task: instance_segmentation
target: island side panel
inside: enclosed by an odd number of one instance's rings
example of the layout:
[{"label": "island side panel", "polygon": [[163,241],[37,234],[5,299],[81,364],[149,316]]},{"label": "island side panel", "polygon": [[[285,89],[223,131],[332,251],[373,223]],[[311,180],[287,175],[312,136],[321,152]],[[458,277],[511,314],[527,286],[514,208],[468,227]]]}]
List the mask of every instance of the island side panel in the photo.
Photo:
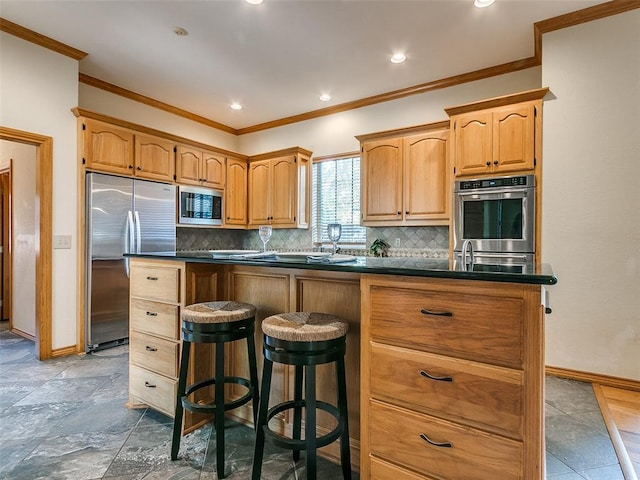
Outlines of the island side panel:
[{"label": "island side panel", "polygon": [[[350,441],[351,447],[351,459],[354,470],[359,470],[360,446],[360,285],[359,275],[331,272],[306,271],[295,275],[296,307],[298,311],[309,311],[335,314],[348,322],[349,326],[345,358]],[[321,366],[317,367],[317,385],[318,399],[335,404],[337,396],[335,364]],[[335,425],[333,418],[323,412],[318,412],[317,431],[320,435],[328,433]],[[338,463],[340,458],[339,442],[335,442],[322,449],[323,453]],[[293,376],[288,380],[293,383]]]}]

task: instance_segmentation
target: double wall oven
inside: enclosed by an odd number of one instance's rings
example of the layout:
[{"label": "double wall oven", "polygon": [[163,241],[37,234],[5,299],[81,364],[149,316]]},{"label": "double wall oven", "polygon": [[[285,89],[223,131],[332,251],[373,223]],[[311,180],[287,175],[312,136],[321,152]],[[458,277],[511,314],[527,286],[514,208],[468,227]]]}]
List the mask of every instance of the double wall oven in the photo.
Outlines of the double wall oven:
[{"label": "double wall oven", "polygon": [[492,265],[511,266],[515,269],[523,270],[524,266],[532,264],[535,258],[535,210],[536,206],[535,195],[535,175],[522,175],[505,177],[462,180],[454,182],[453,229],[453,242],[454,260],[461,261],[465,241],[468,240],[473,250],[474,263],[479,267],[473,269],[490,269]]}]

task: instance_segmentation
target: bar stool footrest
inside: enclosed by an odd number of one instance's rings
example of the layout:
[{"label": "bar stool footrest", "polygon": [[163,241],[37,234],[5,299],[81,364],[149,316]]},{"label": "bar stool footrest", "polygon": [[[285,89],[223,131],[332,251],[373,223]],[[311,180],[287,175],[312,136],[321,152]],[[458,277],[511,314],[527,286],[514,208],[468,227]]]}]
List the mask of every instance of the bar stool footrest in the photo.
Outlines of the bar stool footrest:
[{"label": "bar stool footrest", "polygon": [[[196,413],[203,413],[207,414],[216,413],[216,407],[213,403],[202,404],[193,402],[188,399],[188,395],[198,390],[215,384],[215,378],[210,378],[198,382],[190,386],[185,390],[185,394],[181,399],[182,406],[185,410]],[[241,406],[253,399],[254,392],[254,388],[251,384],[250,380],[240,377],[230,377],[224,376],[224,384],[238,384],[244,386],[248,390],[246,394],[239,398],[229,402],[225,402],[224,407],[224,411],[232,410]]]},{"label": "bar stool footrest", "polygon": [[[306,400],[297,401],[291,400],[279,404],[273,407],[268,410],[266,423],[263,428],[266,437],[268,437],[271,443],[278,447],[293,450],[306,450],[306,441],[299,439],[292,439],[281,435],[271,430],[268,426],[269,421],[276,415],[280,413],[297,407],[302,408],[306,408]],[[316,408],[325,411],[334,417],[338,423],[336,427],[328,433],[316,438],[316,444],[317,448],[323,447],[332,443],[342,435],[344,428],[344,421],[341,417],[337,407],[326,402],[320,401],[316,401]]]}]

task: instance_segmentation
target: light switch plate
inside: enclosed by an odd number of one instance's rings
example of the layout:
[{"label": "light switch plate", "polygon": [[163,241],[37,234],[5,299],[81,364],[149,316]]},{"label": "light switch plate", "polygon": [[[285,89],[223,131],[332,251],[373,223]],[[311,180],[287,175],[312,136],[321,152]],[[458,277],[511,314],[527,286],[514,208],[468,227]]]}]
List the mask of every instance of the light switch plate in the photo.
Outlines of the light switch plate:
[{"label": "light switch plate", "polygon": [[70,235],[55,235],[54,238],[54,249],[71,249],[72,236]]}]

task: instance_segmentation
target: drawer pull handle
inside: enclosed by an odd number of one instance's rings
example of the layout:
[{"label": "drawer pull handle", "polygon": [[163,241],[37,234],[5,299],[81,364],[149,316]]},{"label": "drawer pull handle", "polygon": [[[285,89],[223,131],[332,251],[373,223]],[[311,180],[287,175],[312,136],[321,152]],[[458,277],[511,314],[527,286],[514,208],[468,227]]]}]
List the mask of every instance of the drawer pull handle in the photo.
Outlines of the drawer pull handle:
[{"label": "drawer pull handle", "polygon": [[426,309],[421,309],[421,313],[424,315],[441,316],[452,317],[454,313],[445,311],[437,312],[431,311]]},{"label": "drawer pull handle", "polygon": [[148,346],[148,345],[145,347],[147,351],[152,352],[156,352],[158,349],[154,347]]},{"label": "drawer pull handle", "polygon": [[158,279],[158,277],[154,276],[147,276],[146,279],[152,281],[157,281]]},{"label": "drawer pull handle", "polygon": [[453,382],[453,378],[449,376],[440,376],[442,377],[432,375],[427,372],[423,370],[420,370],[420,374],[424,377],[432,380],[448,382]]},{"label": "drawer pull handle", "polygon": [[152,384],[147,381],[145,381],[145,387],[150,388],[156,388],[156,385]]},{"label": "drawer pull handle", "polygon": [[147,312],[147,317],[157,317],[158,315],[158,313],[156,312]]},{"label": "drawer pull handle", "polygon": [[445,448],[452,448],[453,444],[450,442],[446,442],[438,443],[440,442],[435,442],[429,439],[426,434],[422,433],[418,436],[423,440],[431,445],[438,447]]}]

